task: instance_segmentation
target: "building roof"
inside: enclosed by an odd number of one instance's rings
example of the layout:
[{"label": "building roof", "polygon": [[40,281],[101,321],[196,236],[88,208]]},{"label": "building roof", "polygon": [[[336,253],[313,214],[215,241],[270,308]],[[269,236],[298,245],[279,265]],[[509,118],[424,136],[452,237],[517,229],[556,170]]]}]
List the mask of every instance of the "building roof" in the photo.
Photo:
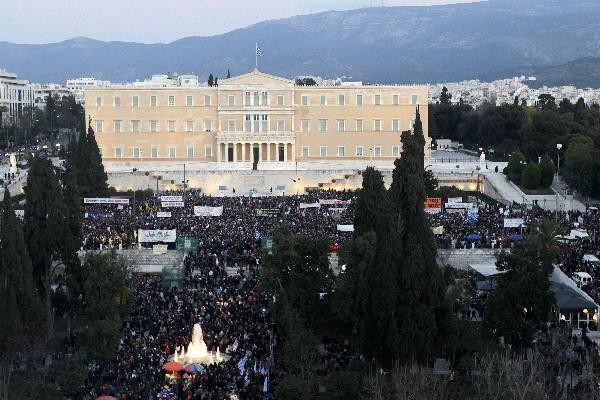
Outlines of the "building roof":
[{"label": "building roof", "polygon": [[497,276],[504,273],[506,271],[499,271],[496,266],[495,262],[490,261],[485,263],[473,263],[469,264],[469,267],[485,277],[492,277]]},{"label": "building roof", "polygon": [[596,309],[600,308],[588,294],[581,289],[577,287],[576,283],[565,274],[559,267],[555,266],[553,271],[550,277],[551,289],[554,294],[557,306],[562,311],[579,310],[587,308],[588,309]]}]

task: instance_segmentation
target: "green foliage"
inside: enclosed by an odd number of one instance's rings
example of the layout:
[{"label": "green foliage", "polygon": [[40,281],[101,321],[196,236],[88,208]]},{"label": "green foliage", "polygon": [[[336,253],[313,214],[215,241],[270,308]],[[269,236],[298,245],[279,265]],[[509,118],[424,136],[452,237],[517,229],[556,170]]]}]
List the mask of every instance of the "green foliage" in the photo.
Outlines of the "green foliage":
[{"label": "green foliage", "polygon": [[523,170],[521,177],[521,184],[527,189],[537,189],[540,185],[541,180],[540,169],[537,164],[533,162],[529,162]]},{"label": "green foliage", "polygon": [[541,161],[540,166],[540,184],[542,188],[546,188],[550,187],[553,181],[555,169],[554,165],[549,155],[545,154]]},{"label": "green foliage", "polygon": [[363,387],[362,380],[362,376],[359,372],[348,370],[339,370],[341,371],[336,371],[326,376],[324,380],[326,391],[326,399],[333,400],[359,400],[361,391]]},{"label": "green foliage", "polygon": [[504,171],[504,172],[510,180],[516,183],[516,184],[520,184],[523,171],[525,168],[526,163],[526,159],[524,155],[519,151],[517,151],[511,155],[509,159],[508,164]]},{"label": "green foliage", "polygon": [[362,188],[358,191],[355,209],[354,218],[355,237],[358,237],[370,231],[376,231],[383,224],[386,219],[386,209],[385,188],[382,174],[373,167],[367,167],[362,174],[363,179]]},{"label": "green foliage", "polygon": [[535,329],[548,320],[554,299],[550,289],[549,275],[552,271],[556,255],[556,250],[553,240],[554,233],[552,226],[546,225],[540,234],[529,235],[526,239],[516,244],[511,253],[501,253],[497,260],[497,268],[502,271],[506,271],[499,280],[497,289],[491,293],[486,304],[484,326],[488,333],[496,337],[504,337],[506,341],[520,348],[526,347],[530,342]]},{"label": "green foliage", "polygon": [[600,149],[594,146],[592,139],[584,136],[576,136],[569,141],[568,147],[565,153],[566,165],[561,170],[562,175],[572,188],[578,191],[585,196],[592,196],[596,197],[600,196]]},{"label": "green foliage", "polygon": [[447,87],[444,86],[442,89],[440,96],[439,95],[440,104],[445,104],[447,105],[451,103],[452,96],[448,91]]},{"label": "green foliage", "polygon": [[295,84],[298,86],[316,86],[317,84],[314,78],[308,77],[304,77],[306,78],[298,78],[295,80]]},{"label": "green foliage", "polygon": [[439,182],[432,170],[425,170],[424,173],[424,183],[426,196],[429,197],[435,195],[436,191],[438,188]]},{"label": "green foliage", "polygon": [[552,95],[548,94],[540,94],[538,97],[538,107],[542,108],[544,110],[553,110],[557,108],[556,104],[555,99]]},{"label": "green foliage", "polygon": [[66,169],[75,176],[75,183],[77,186],[81,197],[95,197],[105,195],[108,191],[107,176],[104,170],[100,153],[95,137],[94,129],[89,124],[87,132],[81,131],[78,137],[74,135],[70,138],[69,149],[66,160]]},{"label": "green foliage", "polygon": [[85,357],[81,353],[77,353],[57,363],[53,366],[52,372],[54,372],[56,384],[62,394],[70,398],[74,398],[80,393],[88,374],[88,370]]}]

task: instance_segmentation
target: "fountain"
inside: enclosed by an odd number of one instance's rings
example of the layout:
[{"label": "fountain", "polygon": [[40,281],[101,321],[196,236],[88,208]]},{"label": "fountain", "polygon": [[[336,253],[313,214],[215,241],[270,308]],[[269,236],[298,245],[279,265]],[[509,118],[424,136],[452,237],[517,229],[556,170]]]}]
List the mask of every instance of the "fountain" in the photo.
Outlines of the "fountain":
[{"label": "fountain", "polygon": [[193,326],[192,340],[188,346],[187,353],[182,347],[180,351],[176,350],[172,361],[174,361],[186,364],[194,363],[207,365],[220,363],[227,360],[229,357],[225,355],[221,355],[220,351],[217,347],[217,352],[209,352],[203,338],[202,326],[198,323]]}]

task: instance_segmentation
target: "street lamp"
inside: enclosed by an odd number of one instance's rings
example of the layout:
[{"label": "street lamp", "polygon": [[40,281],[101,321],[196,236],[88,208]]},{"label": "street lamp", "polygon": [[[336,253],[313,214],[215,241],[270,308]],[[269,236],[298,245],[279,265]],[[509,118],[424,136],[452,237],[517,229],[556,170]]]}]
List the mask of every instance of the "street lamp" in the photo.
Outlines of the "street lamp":
[{"label": "street lamp", "polygon": [[558,176],[560,168],[560,151],[562,148],[562,144],[558,143],[557,145],[556,143],[557,153],[557,176]]}]

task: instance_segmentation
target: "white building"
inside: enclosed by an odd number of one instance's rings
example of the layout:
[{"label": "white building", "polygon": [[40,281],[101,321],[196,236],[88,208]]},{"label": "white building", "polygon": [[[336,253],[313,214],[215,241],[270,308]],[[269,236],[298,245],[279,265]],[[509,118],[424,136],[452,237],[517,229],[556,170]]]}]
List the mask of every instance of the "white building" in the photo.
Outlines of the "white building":
[{"label": "white building", "polygon": [[68,79],[66,86],[69,91],[75,96],[75,100],[82,105],[84,101],[84,92],[86,88],[91,87],[102,87],[111,85],[110,81],[101,80],[91,77],[83,77],[79,78],[73,79]]},{"label": "white building", "polygon": [[46,105],[47,99],[49,95],[61,97],[69,96],[73,93],[66,87],[62,85],[53,83],[44,84],[40,84],[34,83],[32,87],[34,91],[34,103],[36,107],[41,109],[45,109]]},{"label": "white building", "polygon": [[29,107],[33,107],[34,103],[34,90],[28,81],[17,79],[17,75],[9,72],[0,68],[0,106],[6,107],[8,111],[1,114],[3,124],[16,124],[19,118],[25,111]]}]

